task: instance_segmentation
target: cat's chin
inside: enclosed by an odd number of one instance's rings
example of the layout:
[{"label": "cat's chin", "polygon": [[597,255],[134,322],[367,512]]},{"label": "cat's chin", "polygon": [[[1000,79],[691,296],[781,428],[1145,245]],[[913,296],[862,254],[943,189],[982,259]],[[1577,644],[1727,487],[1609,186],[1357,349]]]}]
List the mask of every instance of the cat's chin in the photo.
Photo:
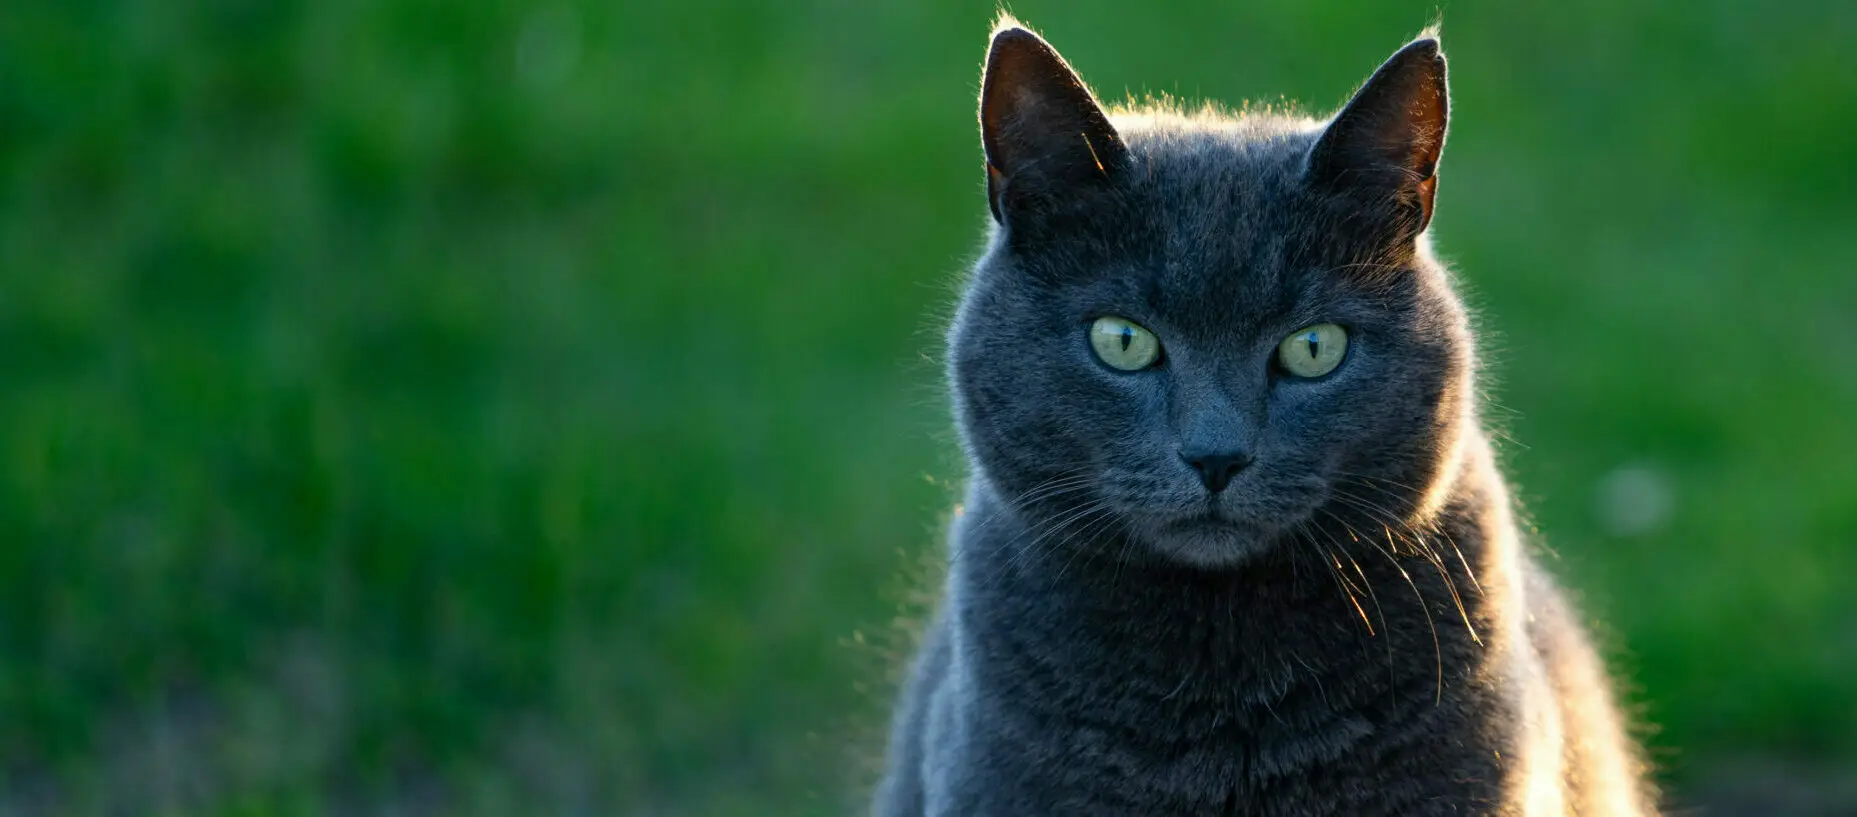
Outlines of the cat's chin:
[{"label": "cat's chin", "polygon": [[1277,538],[1276,531],[1245,522],[1207,516],[1195,516],[1166,523],[1151,531],[1147,538],[1151,547],[1165,558],[1187,566],[1209,570],[1231,569],[1242,565],[1270,549]]}]

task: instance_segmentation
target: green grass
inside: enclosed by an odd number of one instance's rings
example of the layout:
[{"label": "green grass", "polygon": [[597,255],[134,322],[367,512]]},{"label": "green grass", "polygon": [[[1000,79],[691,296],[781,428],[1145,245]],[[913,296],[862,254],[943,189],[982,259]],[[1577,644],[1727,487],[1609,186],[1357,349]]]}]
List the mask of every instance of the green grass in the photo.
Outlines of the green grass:
[{"label": "green grass", "polygon": [[[180,814],[485,813],[821,814],[838,812],[879,752],[888,681],[926,586],[960,469],[938,383],[939,321],[984,225],[972,100],[992,5],[330,2],[23,3],[0,10],[0,645],[0,812]],[[1590,3],[1445,7],[1455,113],[1435,231],[1488,330],[1508,463],[1530,516],[1611,640],[1678,783],[1724,753],[1857,759],[1857,614],[1841,594],[1857,567],[1857,316],[1846,237],[1857,231],[1857,170],[1847,136],[1857,125],[1856,13],[1833,1],[1763,10]],[[1013,10],[1051,36],[1100,91],[1332,104],[1433,14],[1436,4],[1204,4],[1142,16],[1123,3],[1017,2]],[[1668,523],[1628,537],[1607,532],[1594,501],[1604,475],[1629,464],[1664,475],[1675,501]]]}]

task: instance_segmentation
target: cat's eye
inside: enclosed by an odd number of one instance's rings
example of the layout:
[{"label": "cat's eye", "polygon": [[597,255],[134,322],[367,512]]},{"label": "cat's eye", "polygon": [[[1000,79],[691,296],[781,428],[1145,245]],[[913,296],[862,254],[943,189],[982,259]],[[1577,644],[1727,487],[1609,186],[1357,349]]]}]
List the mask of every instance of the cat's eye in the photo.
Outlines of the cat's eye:
[{"label": "cat's eye", "polygon": [[1124,318],[1106,316],[1095,319],[1089,332],[1090,343],[1097,356],[1110,367],[1125,371],[1136,371],[1152,365],[1159,359],[1161,352],[1159,340],[1152,332]]},{"label": "cat's eye", "polygon": [[1309,378],[1321,377],[1334,370],[1346,356],[1348,344],[1347,332],[1340,326],[1329,322],[1305,327],[1285,338],[1278,346],[1278,361],[1284,371],[1296,377]]}]

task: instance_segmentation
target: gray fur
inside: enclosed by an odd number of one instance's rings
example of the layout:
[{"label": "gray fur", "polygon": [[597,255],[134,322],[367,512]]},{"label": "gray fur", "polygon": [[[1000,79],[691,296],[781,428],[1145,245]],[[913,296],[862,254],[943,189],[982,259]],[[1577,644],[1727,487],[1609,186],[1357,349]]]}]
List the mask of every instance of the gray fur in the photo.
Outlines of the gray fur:
[{"label": "gray fur", "polygon": [[[1237,117],[1156,109],[1110,112],[1113,131],[1074,109],[1041,131],[1049,106],[1096,104],[1033,50],[1006,56],[1033,66],[1026,94],[983,109],[997,224],[949,333],[949,371],[972,481],[953,527],[946,591],[899,704],[888,769],[874,809],[881,817],[1081,815],[1630,815],[1652,810],[1600,666],[1561,594],[1523,550],[1477,414],[1472,337],[1464,311],[1423,235],[1431,198],[1413,193],[1435,167],[1389,173],[1374,161],[1442,146],[1442,96],[1436,132],[1393,145],[1402,122],[1362,114],[1368,132],[1327,176],[1311,172],[1326,123],[1266,114]],[[1350,355],[1330,376],[1305,381],[1274,374],[1269,361],[1283,336],[1318,321],[1349,327]],[[1094,360],[1084,330],[1101,314],[1127,317],[1155,331],[1166,349],[1162,365],[1140,372],[1116,372]],[[1255,457],[1224,492],[1210,493],[1178,455],[1184,444],[1235,446]],[[1411,69],[1443,93],[1443,57],[1421,40]],[[996,35],[993,74],[1003,48],[1044,46],[1009,22]],[[1091,143],[1081,155],[1065,147],[1079,133]],[[1222,522],[1182,522],[1213,511]]]}]

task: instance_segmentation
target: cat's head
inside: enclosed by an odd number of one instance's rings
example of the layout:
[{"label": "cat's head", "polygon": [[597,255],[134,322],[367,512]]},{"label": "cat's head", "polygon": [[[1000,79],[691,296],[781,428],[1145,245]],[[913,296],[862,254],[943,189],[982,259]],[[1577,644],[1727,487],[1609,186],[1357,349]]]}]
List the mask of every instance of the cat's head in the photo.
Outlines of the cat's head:
[{"label": "cat's head", "polygon": [[951,330],[950,367],[964,442],[981,475],[1005,502],[1057,538],[1077,542],[1132,539],[1149,555],[1204,568],[1230,567],[1337,516],[1370,531],[1421,512],[1449,471],[1470,401],[1471,349],[1463,311],[1425,245],[1447,116],[1445,64],[1436,39],[1419,38],[1393,55],[1330,122],[1259,113],[1237,116],[1155,109],[1106,112],[1060,56],[1040,38],[1009,20],[995,31],[984,75],[980,112],[994,230]]}]

